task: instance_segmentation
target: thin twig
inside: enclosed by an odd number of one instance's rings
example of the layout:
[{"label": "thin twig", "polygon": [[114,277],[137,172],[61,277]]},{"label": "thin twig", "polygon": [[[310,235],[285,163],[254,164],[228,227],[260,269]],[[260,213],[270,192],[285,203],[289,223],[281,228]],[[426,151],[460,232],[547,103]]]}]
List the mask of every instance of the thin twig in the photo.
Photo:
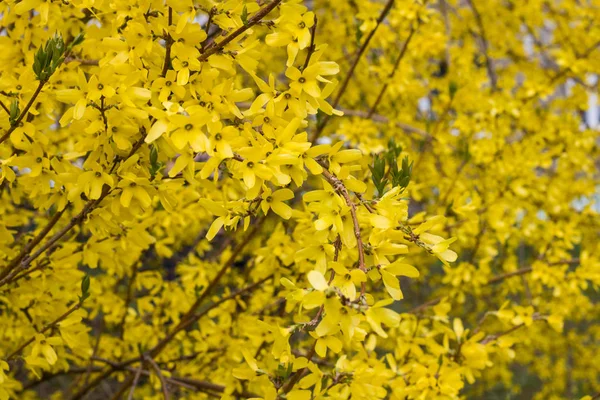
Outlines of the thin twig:
[{"label": "thin twig", "polygon": [[[304,367],[295,372],[290,379],[282,388],[282,394],[286,394],[291,391],[294,386],[302,376],[308,369],[308,367]],[[316,351],[316,345],[317,341],[315,338],[313,345],[306,358],[310,363]],[[280,398],[282,397],[277,397]]]},{"label": "thin twig", "polygon": [[9,264],[2,272],[0,275],[0,286],[2,286],[2,282],[17,265],[22,261],[24,257],[28,254],[45,238],[64,213],[66,209],[66,206],[63,210],[56,212],[52,218],[39,234],[31,240]]},{"label": "thin twig", "polygon": [[[372,121],[380,123],[390,123],[390,119],[382,115],[374,114],[368,117],[368,112],[348,109],[342,108],[337,108],[344,113],[344,116],[353,116],[361,118],[370,118]],[[431,137],[429,133],[421,129],[402,122],[392,122],[395,126],[409,134],[415,134],[422,137],[426,140],[435,140],[435,138]]]},{"label": "thin twig", "polygon": [[80,64],[80,65],[89,66],[98,66],[99,64],[99,60],[85,59],[81,59],[74,57],[66,57],[64,62],[67,63],[72,62],[76,62]]},{"label": "thin twig", "polygon": [[108,192],[99,198],[101,199],[89,201],[84,207],[81,212],[71,219],[71,221],[54,235],[39,249],[31,256],[23,258],[19,265],[11,268],[7,268],[3,274],[3,278],[0,281],[0,287],[7,283],[19,272],[28,268],[32,261],[33,261],[62,238],[66,233],[84,219],[87,214],[92,210],[94,205],[105,197]]},{"label": "thin twig", "polygon": [[[78,302],[68,310],[52,322],[48,324],[39,331],[38,334],[42,334],[55,326],[81,307],[82,303]],[[6,357],[6,360],[9,360],[17,355],[30,344],[35,341],[35,335],[28,340],[22,344],[15,350]]]},{"label": "thin twig", "polygon": [[141,365],[137,368],[132,385],[128,395],[128,400],[132,400],[133,398],[134,392],[142,372],[142,363],[139,364]]},{"label": "thin twig", "polygon": [[[341,180],[340,180],[328,170],[323,162],[319,162],[323,169],[322,175],[329,183],[345,200],[350,209],[354,229],[354,233],[357,243],[359,262],[359,269],[366,273],[367,271],[365,263],[364,247],[361,236],[361,232],[356,211],[356,205],[352,200],[347,189]],[[361,294],[359,298],[360,299],[365,295],[365,283],[361,281]]]},{"label": "thin twig", "polygon": [[[151,357],[156,358],[173,338],[174,339],[177,333],[191,325],[215,307],[219,305],[223,302],[254,289],[264,282],[260,281],[228,296],[214,303],[206,309],[201,314],[196,314],[197,309],[199,308],[203,301],[215,288],[220,279],[224,276],[225,272],[231,267],[243,249],[250,241],[260,226],[266,220],[263,217],[256,222],[254,226],[246,235],[243,241],[236,247],[215,278],[210,282],[208,287],[184,315],[178,325],[152,349],[148,353]],[[119,368],[114,366],[108,369],[89,384],[79,390],[70,400],[80,400],[91,390],[114,372],[141,360],[137,357],[125,361],[118,364]],[[133,382],[133,377],[131,374],[125,381],[121,388],[126,389]],[[264,280],[271,278],[269,277]]]},{"label": "thin twig", "polygon": [[170,67],[171,63],[171,48],[173,43],[173,39],[168,31],[168,30],[172,24],[172,16],[173,12],[172,7],[168,6],[168,25],[167,30],[164,34],[165,46],[166,50],[164,62],[161,74],[162,77],[165,77]]},{"label": "thin twig", "polygon": [[214,42],[205,49],[198,59],[201,63],[205,61],[212,55],[215,54],[224,48],[228,44],[234,40],[237,37],[250,28],[258,23],[278,5],[280,4],[282,0],[273,0],[273,1],[256,12],[252,17],[248,19],[247,23],[241,26],[218,43]]},{"label": "thin twig", "polygon": [[6,105],[0,100],[0,106],[5,110],[8,115],[10,115],[10,111]]},{"label": "thin twig", "polygon": [[161,386],[164,400],[169,400],[170,398],[167,383],[159,367],[156,363],[151,357],[147,356],[146,355],[146,359],[153,369],[161,382]]},{"label": "thin twig", "polygon": [[15,121],[10,127],[7,131],[0,139],[0,144],[10,137],[11,133],[18,127],[23,119],[27,114],[29,110],[32,106],[40,93],[47,80],[40,80],[36,89],[29,101],[23,110]]},{"label": "thin twig", "polygon": [[[515,276],[520,276],[528,273],[532,271],[532,267],[527,267],[519,270],[499,275],[495,277],[489,279],[483,286],[493,285]],[[445,297],[440,297],[427,301],[427,302],[415,307],[408,311],[408,313],[418,313],[430,307],[438,304]]]},{"label": "thin twig", "polygon": [[[338,106],[341,99],[347,88],[350,81],[359,62],[379,27],[390,11],[394,3],[394,0],[388,0],[377,20],[375,26],[362,44],[351,65],[333,101],[332,106],[334,109]],[[321,135],[330,118],[329,116],[325,116],[322,122],[317,127],[310,141],[314,143]]]},{"label": "thin twig", "polygon": [[367,114],[367,118],[371,118],[376,111],[388,88],[390,82],[393,78],[405,54],[409,44],[416,30],[412,25],[409,34],[406,40],[405,40],[398,56],[396,59],[394,66],[392,70],[388,75],[386,82],[380,91],[376,100]]},{"label": "thin twig", "polygon": [[223,303],[244,294],[252,291],[268,280],[272,278],[272,274],[248,286],[220,299],[216,302],[212,304],[206,309],[199,313],[193,313],[181,322],[175,330],[156,346],[149,353],[158,355],[175,334],[191,326],[204,316],[208,314],[209,311],[217,307]]},{"label": "thin twig", "polygon": [[311,34],[311,40],[310,45],[308,48],[307,56],[306,57],[302,70],[304,70],[308,67],[312,55],[316,49],[315,42],[316,35],[316,31],[318,20],[316,14],[314,16],[314,23],[310,30]]},{"label": "thin twig", "polygon": [[[158,355],[171,339],[164,340],[168,338],[173,338],[175,334],[188,327],[199,320],[213,309],[227,301],[231,300],[243,294],[250,292],[259,287],[265,282],[274,276],[271,275],[256,282],[225,297],[212,304],[200,313],[193,314],[181,322],[176,332],[172,335],[168,336],[150,351],[145,357],[145,361]],[[90,390],[104,379],[109,376],[115,371],[124,369],[128,369],[127,366],[141,360],[138,358],[134,358],[121,363],[115,363],[96,357],[95,359],[109,363],[112,367],[102,375],[101,379],[97,379],[91,384],[82,389],[72,400],[81,399]],[[121,387],[121,392],[131,385],[134,377],[131,374]],[[206,389],[220,391],[224,391],[224,387],[217,385],[207,383]],[[186,383],[191,382],[186,378],[171,378]],[[196,381],[198,387],[203,387],[202,381]],[[255,395],[249,395],[246,397],[255,397]],[[143,369],[144,362],[140,366]]]},{"label": "thin twig", "polygon": [[[87,215],[93,211],[102,201],[109,194],[113,191],[113,188],[104,189],[99,199],[88,201],[81,211],[71,219],[69,223],[54,235],[39,249],[33,255],[26,257],[22,257],[18,265],[10,265],[4,270],[0,276],[0,287],[11,281],[12,278],[21,271],[27,269],[32,262],[63,238],[71,229],[83,221]],[[145,130],[142,128],[142,136],[132,148],[128,155],[124,159],[130,158],[141,147],[144,142],[145,134]],[[49,232],[56,222],[50,221],[42,232],[46,232],[40,240]],[[116,157],[111,168],[110,173],[112,173],[122,158]],[[27,249],[26,255],[36,246],[35,245]],[[66,206],[60,213],[59,218],[66,210]]]},{"label": "thin twig", "polygon": [[188,319],[192,318],[197,309],[201,306],[203,302],[215,289],[217,285],[225,274],[230,268],[257,231],[261,223],[257,222],[251,230],[246,235],[243,241],[238,244],[233,250],[231,255],[217,274],[211,281],[203,292],[182,318],[178,325],[149,352],[152,357],[156,357],[175,336],[179,332],[187,326],[186,323]]},{"label": "thin twig", "polygon": [[[119,324],[120,337],[122,340],[125,332],[125,325],[127,314],[128,316],[129,305],[133,296],[133,290],[138,271],[138,260],[132,264],[131,271],[131,275],[128,282],[126,293],[126,298],[124,302],[124,311],[123,315]],[[141,253],[139,260],[143,260],[147,254],[149,249]]]},{"label": "thin twig", "polygon": [[498,78],[495,69],[493,60],[489,54],[489,42],[481,16],[473,0],[467,0],[468,3],[473,12],[479,30],[481,42],[481,49],[485,58],[487,72],[491,87],[492,92],[497,91],[497,86]]},{"label": "thin twig", "polygon": [[516,276],[520,276],[528,273],[532,271],[532,267],[526,267],[518,270],[500,275],[499,275],[488,280],[489,281],[485,284],[488,285],[492,285],[503,281],[506,279]]},{"label": "thin twig", "polygon": [[480,343],[482,344],[486,344],[490,342],[494,341],[501,337],[511,333],[526,325],[523,323],[518,325],[517,325],[503,332],[496,334],[489,335],[482,339]]}]

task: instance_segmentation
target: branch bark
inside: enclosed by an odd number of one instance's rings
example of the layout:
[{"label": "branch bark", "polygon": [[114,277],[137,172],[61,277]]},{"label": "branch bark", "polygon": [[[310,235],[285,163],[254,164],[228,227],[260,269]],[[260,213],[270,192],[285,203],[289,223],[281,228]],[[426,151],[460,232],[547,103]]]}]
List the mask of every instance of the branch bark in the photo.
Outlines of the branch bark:
[{"label": "branch bark", "polygon": [[[375,26],[362,44],[351,65],[331,106],[335,109],[338,106],[341,99],[347,88],[350,81],[359,62],[379,27],[385,19],[390,11],[394,3],[394,0],[388,0],[378,18]],[[318,125],[313,136],[310,141],[314,144],[321,135],[323,130],[329,121],[331,116],[325,116],[322,123]]]},{"label": "branch bark", "polygon": [[250,28],[258,23],[276,7],[280,4],[282,0],[273,0],[273,1],[256,12],[248,21],[248,22],[230,34],[221,41],[219,43],[213,42],[212,45],[207,47],[198,59],[201,63],[205,61],[212,55],[215,54],[224,48],[228,44],[232,42],[236,38]]}]

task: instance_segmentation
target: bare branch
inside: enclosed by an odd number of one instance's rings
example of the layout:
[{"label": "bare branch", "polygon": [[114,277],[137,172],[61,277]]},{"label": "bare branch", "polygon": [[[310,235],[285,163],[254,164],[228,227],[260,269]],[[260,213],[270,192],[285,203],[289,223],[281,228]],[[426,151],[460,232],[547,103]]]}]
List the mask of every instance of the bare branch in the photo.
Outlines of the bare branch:
[{"label": "bare branch", "polygon": [[[333,108],[337,107],[342,97],[345,92],[357,66],[364,53],[368,47],[373,37],[381,24],[387,16],[391,9],[394,3],[394,0],[388,0],[377,20],[375,27],[371,31],[362,44],[351,65],[334,99],[332,104]],[[330,118],[330,116],[326,116],[321,124],[318,125],[311,139],[311,143],[315,143],[322,133]]]},{"label": "bare branch", "polygon": [[25,117],[37,98],[45,84],[48,80],[40,80],[37,87],[29,101],[18,117],[3,136],[0,139],[0,144],[9,138],[12,132],[19,126],[23,119]]},{"label": "bare branch", "polygon": [[367,114],[367,118],[371,118],[376,111],[388,88],[389,83],[394,76],[407,50],[409,44],[416,30],[412,25],[409,34],[407,38],[404,42],[399,54],[396,60],[392,70],[389,74],[386,82],[377,96],[376,100]]},{"label": "bare branch", "polygon": [[[367,271],[365,264],[364,248],[361,236],[361,232],[356,211],[356,205],[352,200],[347,189],[341,180],[340,180],[328,170],[323,162],[319,162],[323,169],[322,175],[329,183],[345,200],[350,209],[354,229],[354,233],[357,243],[359,262],[359,269],[366,273]],[[361,282],[361,298],[365,295],[365,283]]]},{"label": "bare branch", "polygon": [[150,356],[146,356],[145,358],[146,360],[151,366],[160,380],[161,382],[161,386],[164,400],[169,400],[170,398],[168,390],[167,383],[159,367],[154,360]]},{"label": "bare branch", "polygon": [[258,23],[278,5],[280,4],[282,0],[273,0],[273,1],[256,12],[252,17],[248,19],[248,22],[230,34],[217,44],[213,43],[205,49],[198,59],[200,62],[204,62],[212,55],[218,52],[240,35],[250,28]]},{"label": "bare branch", "polygon": [[497,86],[498,78],[495,69],[493,60],[489,54],[489,42],[481,16],[473,0],[467,0],[468,3],[473,12],[479,30],[481,42],[481,49],[484,55],[486,63],[486,68],[492,91],[497,91]]}]

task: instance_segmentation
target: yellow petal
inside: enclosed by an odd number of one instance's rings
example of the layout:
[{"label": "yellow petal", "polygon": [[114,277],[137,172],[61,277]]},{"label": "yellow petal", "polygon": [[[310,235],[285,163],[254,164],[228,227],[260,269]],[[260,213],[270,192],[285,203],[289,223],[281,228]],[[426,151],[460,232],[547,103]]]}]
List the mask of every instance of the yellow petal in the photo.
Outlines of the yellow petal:
[{"label": "yellow petal", "polygon": [[315,270],[311,270],[307,275],[307,277],[309,281],[313,288],[317,290],[322,291],[326,290],[328,287],[327,281],[321,272]]}]

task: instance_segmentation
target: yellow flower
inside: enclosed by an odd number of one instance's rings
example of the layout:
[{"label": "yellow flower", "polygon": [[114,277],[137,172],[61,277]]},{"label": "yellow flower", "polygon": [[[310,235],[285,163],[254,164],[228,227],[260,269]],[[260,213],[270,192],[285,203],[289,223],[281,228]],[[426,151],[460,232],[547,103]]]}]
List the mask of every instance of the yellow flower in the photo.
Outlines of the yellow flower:
[{"label": "yellow flower", "polygon": [[207,149],[208,139],[202,129],[209,120],[209,116],[203,108],[199,107],[194,107],[193,109],[189,108],[190,117],[178,114],[170,117],[170,126],[172,126],[172,131],[170,138],[176,148],[181,150],[185,149],[188,144],[196,152],[204,151]]},{"label": "yellow flower", "polygon": [[31,352],[31,357],[38,358],[40,355],[44,357],[48,364],[53,365],[55,364],[58,358],[53,346],[57,346],[62,345],[62,339],[59,337],[47,337],[42,334],[35,334],[35,340]]},{"label": "yellow flower", "polygon": [[152,196],[154,192],[149,180],[145,178],[140,178],[129,175],[125,175],[116,187],[121,188],[120,202],[121,206],[128,208],[130,205],[132,200],[135,199],[143,209],[150,207],[152,203]]},{"label": "yellow flower", "polygon": [[177,73],[173,70],[169,70],[164,78],[160,77],[153,81],[152,86],[152,91],[156,93],[157,92],[159,93],[158,98],[160,102],[164,102],[171,99],[170,98],[173,93],[177,99],[183,99],[185,95],[185,87],[177,82]]},{"label": "yellow flower", "polygon": [[50,165],[49,160],[44,155],[44,151],[39,144],[35,143],[29,149],[26,154],[21,156],[17,156],[14,160],[14,165],[24,169],[25,168],[29,168],[29,174],[31,177],[35,177],[39,176],[44,168],[47,169]]},{"label": "yellow flower", "polygon": [[290,88],[298,97],[302,92],[306,93],[314,98],[319,98],[322,96],[320,87],[317,82],[323,82],[328,83],[329,81],[322,76],[333,75],[339,73],[339,66],[333,62],[315,62],[302,71],[295,67],[291,67],[287,68],[285,75],[293,81],[290,84]]},{"label": "yellow flower", "polygon": [[279,189],[272,193],[269,189],[264,189],[262,197],[263,199],[260,204],[262,209],[265,214],[270,210],[272,210],[281,217],[285,219],[289,219],[292,215],[292,211],[291,207],[283,202],[291,199],[295,196],[292,191],[288,189]]}]

